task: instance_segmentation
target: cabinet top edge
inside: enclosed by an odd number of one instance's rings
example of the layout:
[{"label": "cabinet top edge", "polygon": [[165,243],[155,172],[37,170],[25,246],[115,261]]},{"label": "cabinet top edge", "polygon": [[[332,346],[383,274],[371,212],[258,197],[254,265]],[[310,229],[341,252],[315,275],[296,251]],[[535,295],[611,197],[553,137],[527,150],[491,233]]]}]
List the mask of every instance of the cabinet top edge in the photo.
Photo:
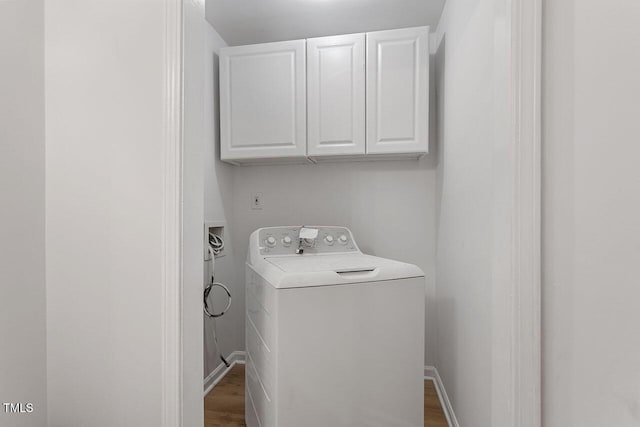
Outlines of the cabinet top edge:
[{"label": "cabinet top edge", "polygon": [[424,31],[427,35],[430,34],[430,26],[414,26],[410,27],[403,27],[399,28],[361,32],[341,34],[337,34],[299,39],[276,41],[243,45],[227,46],[221,48],[219,52],[222,52],[245,48],[250,49],[260,47],[265,47],[274,46],[272,47],[284,46],[288,44],[292,45],[302,43],[309,41],[333,38],[337,37],[360,36],[374,34],[384,35],[386,33],[390,34],[405,31],[409,32],[414,31]]},{"label": "cabinet top edge", "polygon": [[262,49],[266,47],[272,47],[274,48],[287,46],[294,47],[304,47],[307,39],[297,39],[295,40],[287,40],[271,42],[259,43],[244,45],[231,46],[227,46],[220,48],[220,53],[237,50],[245,50],[249,51],[258,48]]}]

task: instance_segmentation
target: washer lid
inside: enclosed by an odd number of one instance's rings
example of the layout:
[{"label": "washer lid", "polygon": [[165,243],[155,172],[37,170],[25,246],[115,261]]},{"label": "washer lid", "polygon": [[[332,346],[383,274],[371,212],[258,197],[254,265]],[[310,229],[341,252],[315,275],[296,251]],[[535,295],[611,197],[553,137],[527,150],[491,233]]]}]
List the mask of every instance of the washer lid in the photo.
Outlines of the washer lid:
[{"label": "washer lid", "polygon": [[293,255],[266,257],[264,258],[267,263],[275,267],[267,279],[275,288],[293,288],[357,283],[423,277],[424,273],[417,266],[401,262],[358,253],[335,254]]}]

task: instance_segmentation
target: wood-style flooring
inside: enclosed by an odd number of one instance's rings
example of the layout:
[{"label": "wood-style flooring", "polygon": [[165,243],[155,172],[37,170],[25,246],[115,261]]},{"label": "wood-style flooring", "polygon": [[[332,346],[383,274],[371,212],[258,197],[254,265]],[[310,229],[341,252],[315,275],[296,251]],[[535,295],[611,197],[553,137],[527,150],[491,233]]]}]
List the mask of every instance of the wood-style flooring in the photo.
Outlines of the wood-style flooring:
[{"label": "wood-style flooring", "polygon": [[[235,365],[228,373],[204,399],[205,417],[204,427],[244,427],[244,365]],[[448,427],[433,381],[425,380],[424,385],[425,396],[424,405],[424,427]]]}]

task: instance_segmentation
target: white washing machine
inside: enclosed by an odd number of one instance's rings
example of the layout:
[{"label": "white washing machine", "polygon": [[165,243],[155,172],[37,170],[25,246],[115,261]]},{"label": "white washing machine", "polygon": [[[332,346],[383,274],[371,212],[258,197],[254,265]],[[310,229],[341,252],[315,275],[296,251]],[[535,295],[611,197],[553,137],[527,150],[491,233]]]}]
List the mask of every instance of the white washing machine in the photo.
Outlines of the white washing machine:
[{"label": "white washing machine", "polygon": [[253,232],[250,238],[246,274],[246,426],[253,427],[423,427],[425,275],[417,266],[364,254],[360,251],[350,231],[344,227],[291,227],[263,228]]}]

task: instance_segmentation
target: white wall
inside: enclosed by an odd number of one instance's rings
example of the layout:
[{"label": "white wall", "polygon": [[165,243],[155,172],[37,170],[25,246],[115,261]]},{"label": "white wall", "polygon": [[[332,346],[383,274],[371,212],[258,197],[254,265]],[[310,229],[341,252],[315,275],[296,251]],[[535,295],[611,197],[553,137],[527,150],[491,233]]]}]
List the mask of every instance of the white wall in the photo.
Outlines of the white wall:
[{"label": "white wall", "polygon": [[502,347],[510,342],[504,339],[502,325],[511,320],[505,311],[508,285],[509,257],[510,180],[508,139],[505,132],[508,128],[507,68],[508,36],[504,29],[506,2],[499,0],[448,0],[437,30],[436,77],[438,151],[436,301],[437,319],[436,364],[460,425],[478,427],[507,426],[505,404],[508,394],[505,384],[508,354]]},{"label": "white wall", "polygon": [[2,330],[0,356],[0,403],[32,403],[35,411],[30,414],[5,414],[4,406],[0,406],[0,425],[33,427],[44,426],[46,421],[46,345],[44,227],[45,218],[44,203],[45,182],[44,177],[44,6],[42,0],[0,1],[0,296],[0,323]]},{"label": "white wall", "polygon": [[[233,298],[231,311],[216,320],[216,328],[214,332],[214,320],[204,317],[204,377],[206,378],[221,362],[215,348],[213,337],[217,331],[219,350],[226,356],[237,350],[243,350],[244,346],[241,323],[243,313],[239,311],[238,306],[241,302],[240,296],[245,282],[235,280],[233,231],[231,222],[232,216],[232,166],[220,161],[219,142],[220,135],[219,128],[218,59],[218,50],[227,44],[209,24],[205,23],[206,40],[205,65],[204,71],[205,77],[204,87],[205,101],[204,113],[205,119],[205,149],[204,153],[205,169],[205,220],[226,223],[224,233],[225,243],[224,256],[216,259],[215,280],[223,283],[229,287]],[[210,301],[218,313],[226,303],[226,295],[218,288],[214,288]],[[209,277],[209,268],[207,264],[205,276]]]},{"label": "white wall", "polygon": [[640,341],[638,333],[640,322],[640,173],[640,119],[640,55],[640,3],[626,0],[599,1],[593,0],[544,0],[544,81],[543,106],[544,110],[543,255],[543,415],[545,427],[576,426],[592,427],[603,426],[629,427],[640,425]]},{"label": "white wall", "polygon": [[85,426],[156,426],[161,424],[161,295],[162,291],[161,254],[163,162],[162,148],[164,48],[163,2],[140,0],[123,2],[48,0],[45,5],[46,91],[46,164],[47,337],[48,419],[50,427]]},{"label": "white wall", "polygon": [[[432,302],[434,291],[435,229],[435,171],[434,156],[430,155],[420,160],[360,162],[321,164],[236,167],[233,171],[233,222],[235,251],[236,276],[243,279],[249,234],[259,227],[297,224],[318,225],[344,225],[351,229],[361,249],[366,253],[413,263],[421,267],[427,276],[427,316],[426,364],[433,364],[434,312]],[[251,195],[255,192],[263,193],[263,210],[251,210]],[[236,306],[236,310],[244,310],[244,287],[238,287],[242,293]],[[244,339],[244,329],[239,339]]]}]

